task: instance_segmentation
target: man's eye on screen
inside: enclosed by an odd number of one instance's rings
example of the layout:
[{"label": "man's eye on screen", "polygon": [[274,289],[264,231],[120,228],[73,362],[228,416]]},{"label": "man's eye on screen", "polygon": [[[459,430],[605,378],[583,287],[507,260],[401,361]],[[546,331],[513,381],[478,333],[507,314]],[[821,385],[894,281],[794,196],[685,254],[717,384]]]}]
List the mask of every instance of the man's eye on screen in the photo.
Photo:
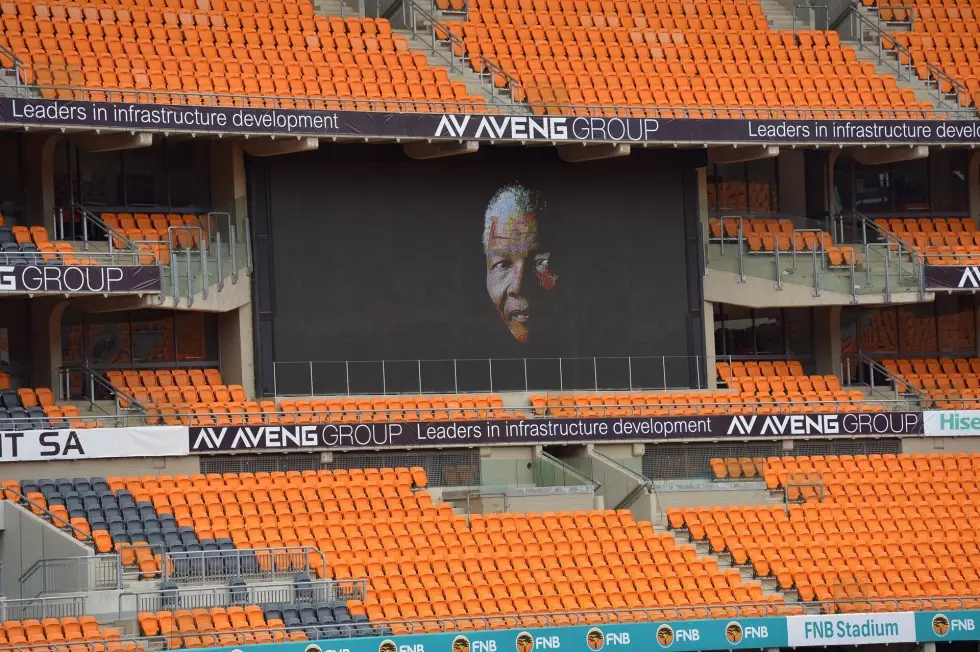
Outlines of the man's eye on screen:
[{"label": "man's eye on screen", "polygon": [[497,259],[495,260],[491,260],[491,270],[508,269],[512,266],[513,262],[508,259]]}]

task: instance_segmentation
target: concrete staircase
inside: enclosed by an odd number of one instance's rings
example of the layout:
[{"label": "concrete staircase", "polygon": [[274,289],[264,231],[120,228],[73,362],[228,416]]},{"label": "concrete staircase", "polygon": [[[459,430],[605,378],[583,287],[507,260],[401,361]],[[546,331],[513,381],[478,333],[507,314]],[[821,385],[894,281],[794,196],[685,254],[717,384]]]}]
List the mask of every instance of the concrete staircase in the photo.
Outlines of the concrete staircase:
[{"label": "concrete staircase", "polygon": [[[794,29],[794,20],[792,11],[784,6],[780,0],[759,0],[764,13],[769,22],[770,28],[778,31]],[[809,29],[809,25],[796,24],[797,28],[802,28]]]},{"label": "concrete staircase", "polygon": [[[882,49],[877,32],[868,26],[858,24],[856,28],[863,31],[863,33],[848,35],[843,29],[844,25],[840,27],[842,43],[854,47],[859,61],[871,61],[879,75],[888,75],[896,77],[899,87],[912,89],[918,102],[931,102],[938,110],[956,111],[961,109],[955,97],[940,96],[936,83],[919,79],[915,74],[901,69],[897,55],[894,50]],[[859,14],[873,23],[878,24],[877,8],[864,6],[859,4],[856,9]],[[880,23],[890,33],[907,31],[912,26],[908,23]]]}]

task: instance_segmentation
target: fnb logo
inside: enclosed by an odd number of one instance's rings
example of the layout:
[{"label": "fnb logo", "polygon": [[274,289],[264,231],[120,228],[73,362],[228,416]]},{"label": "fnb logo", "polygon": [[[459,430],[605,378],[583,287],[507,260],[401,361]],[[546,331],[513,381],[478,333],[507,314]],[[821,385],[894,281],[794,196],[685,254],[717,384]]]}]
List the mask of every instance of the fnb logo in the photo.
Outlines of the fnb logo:
[{"label": "fnb logo", "polygon": [[805,639],[832,639],[835,635],[834,623],[830,621],[807,621],[804,625]]},{"label": "fnb logo", "polygon": [[689,628],[685,629],[679,628],[675,628],[675,637],[677,641],[683,641],[696,642],[700,640],[700,631],[696,628]]},{"label": "fnb logo", "polygon": [[975,629],[975,623],[973,619],[967,618],[951,618],[950,629],[954,632],[958,631],[969,632],[973,632]]},{"label": "fnb logo", "polygon": [[768,638],[768,627],[763,625],[761,626],[744,626],[744,635],[746,639],[751,639]]},{"label": "fnb logo", "polygon": [[496,640],[472,640],[472,648],[473,652],[497,652]]},{"label": "fnb logo", "polygon": [[413,645],[403,644],[398,646],[398,652],[425,652],[423,643],[418,643]]},{"label": "fnb logo", "polygon": [[605,635],[605,643],[610,646],[621,645],[630,645],[630,636],[628,632],[610,632]]},{"label": "fnb logo", "polygon": [[535,649],[558,649],[560,646],[560,640],[558,636],[540,636],[535,638]]}]

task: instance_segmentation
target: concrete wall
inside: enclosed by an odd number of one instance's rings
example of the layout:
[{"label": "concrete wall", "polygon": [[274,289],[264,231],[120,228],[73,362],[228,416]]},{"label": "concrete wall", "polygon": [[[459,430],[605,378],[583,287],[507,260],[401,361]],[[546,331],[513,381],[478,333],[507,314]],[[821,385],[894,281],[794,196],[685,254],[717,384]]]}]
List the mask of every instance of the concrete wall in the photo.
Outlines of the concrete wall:
[{"label": "concrete wall", "polygon": [[918,438],[902,438],[902,452],[909,454],[932,454],[955,453],[967,453],[980,452],[980,437],[922,437]]},{"label": "concrete wall", "polygon": [[718,506],[772,504],[764,485],[752,483],[754,488],[735,488],[731,489],[710,487],[703,487],[697,484],[688,490],[665,490],[658,486],[656,493],[660,510],[677,507],[707,507]]},{"label": "concrete wall", "polygon": [[488,487],[511,487],[516,486],[529,487],[534,486],[534,477],[533,464],[535,457],[535,448],[531,446],[504,446],[502,447],[481,447],[480,452],[481,476],[481,485]]},{"label": "concrete wall", "polygon": [[74,538],[24,509],[8,501],[0,501],[0,509],[3,513],[4,530],[0,534],[0,559],[3,563],[4,594],[11,599],[20,598],[18,578],[33,564],[41,559],[94,556],[94,551]]},{"label": "concrete wall", "polygon": [[200,473],[200,461],[198,456],[181,457],[100,459],[73,461],[62,461],[3,463],[0,467],[0,477],[17,480],[65,477],[105,477],[115,475],[167,475]]}]

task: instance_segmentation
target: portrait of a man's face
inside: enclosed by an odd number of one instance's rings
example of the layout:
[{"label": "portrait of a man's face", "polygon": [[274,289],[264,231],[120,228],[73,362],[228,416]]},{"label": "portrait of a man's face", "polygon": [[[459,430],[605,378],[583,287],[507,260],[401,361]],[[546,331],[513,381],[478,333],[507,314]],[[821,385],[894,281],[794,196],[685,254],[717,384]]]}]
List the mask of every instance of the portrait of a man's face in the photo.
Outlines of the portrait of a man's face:
[{"label": "portrait of a man's face", "polygon": [[530,339],[535,325],[534,316],[540,298],[555,287],[558,277],[552,269],[551,253],[539,230],[539,218],[545,207],[534,192],[515,184],[502,187],[490,200],[485,213],[483,243],[487,269],[486,282],[488,294],[500,317],[515,340],[523,343]]}]

